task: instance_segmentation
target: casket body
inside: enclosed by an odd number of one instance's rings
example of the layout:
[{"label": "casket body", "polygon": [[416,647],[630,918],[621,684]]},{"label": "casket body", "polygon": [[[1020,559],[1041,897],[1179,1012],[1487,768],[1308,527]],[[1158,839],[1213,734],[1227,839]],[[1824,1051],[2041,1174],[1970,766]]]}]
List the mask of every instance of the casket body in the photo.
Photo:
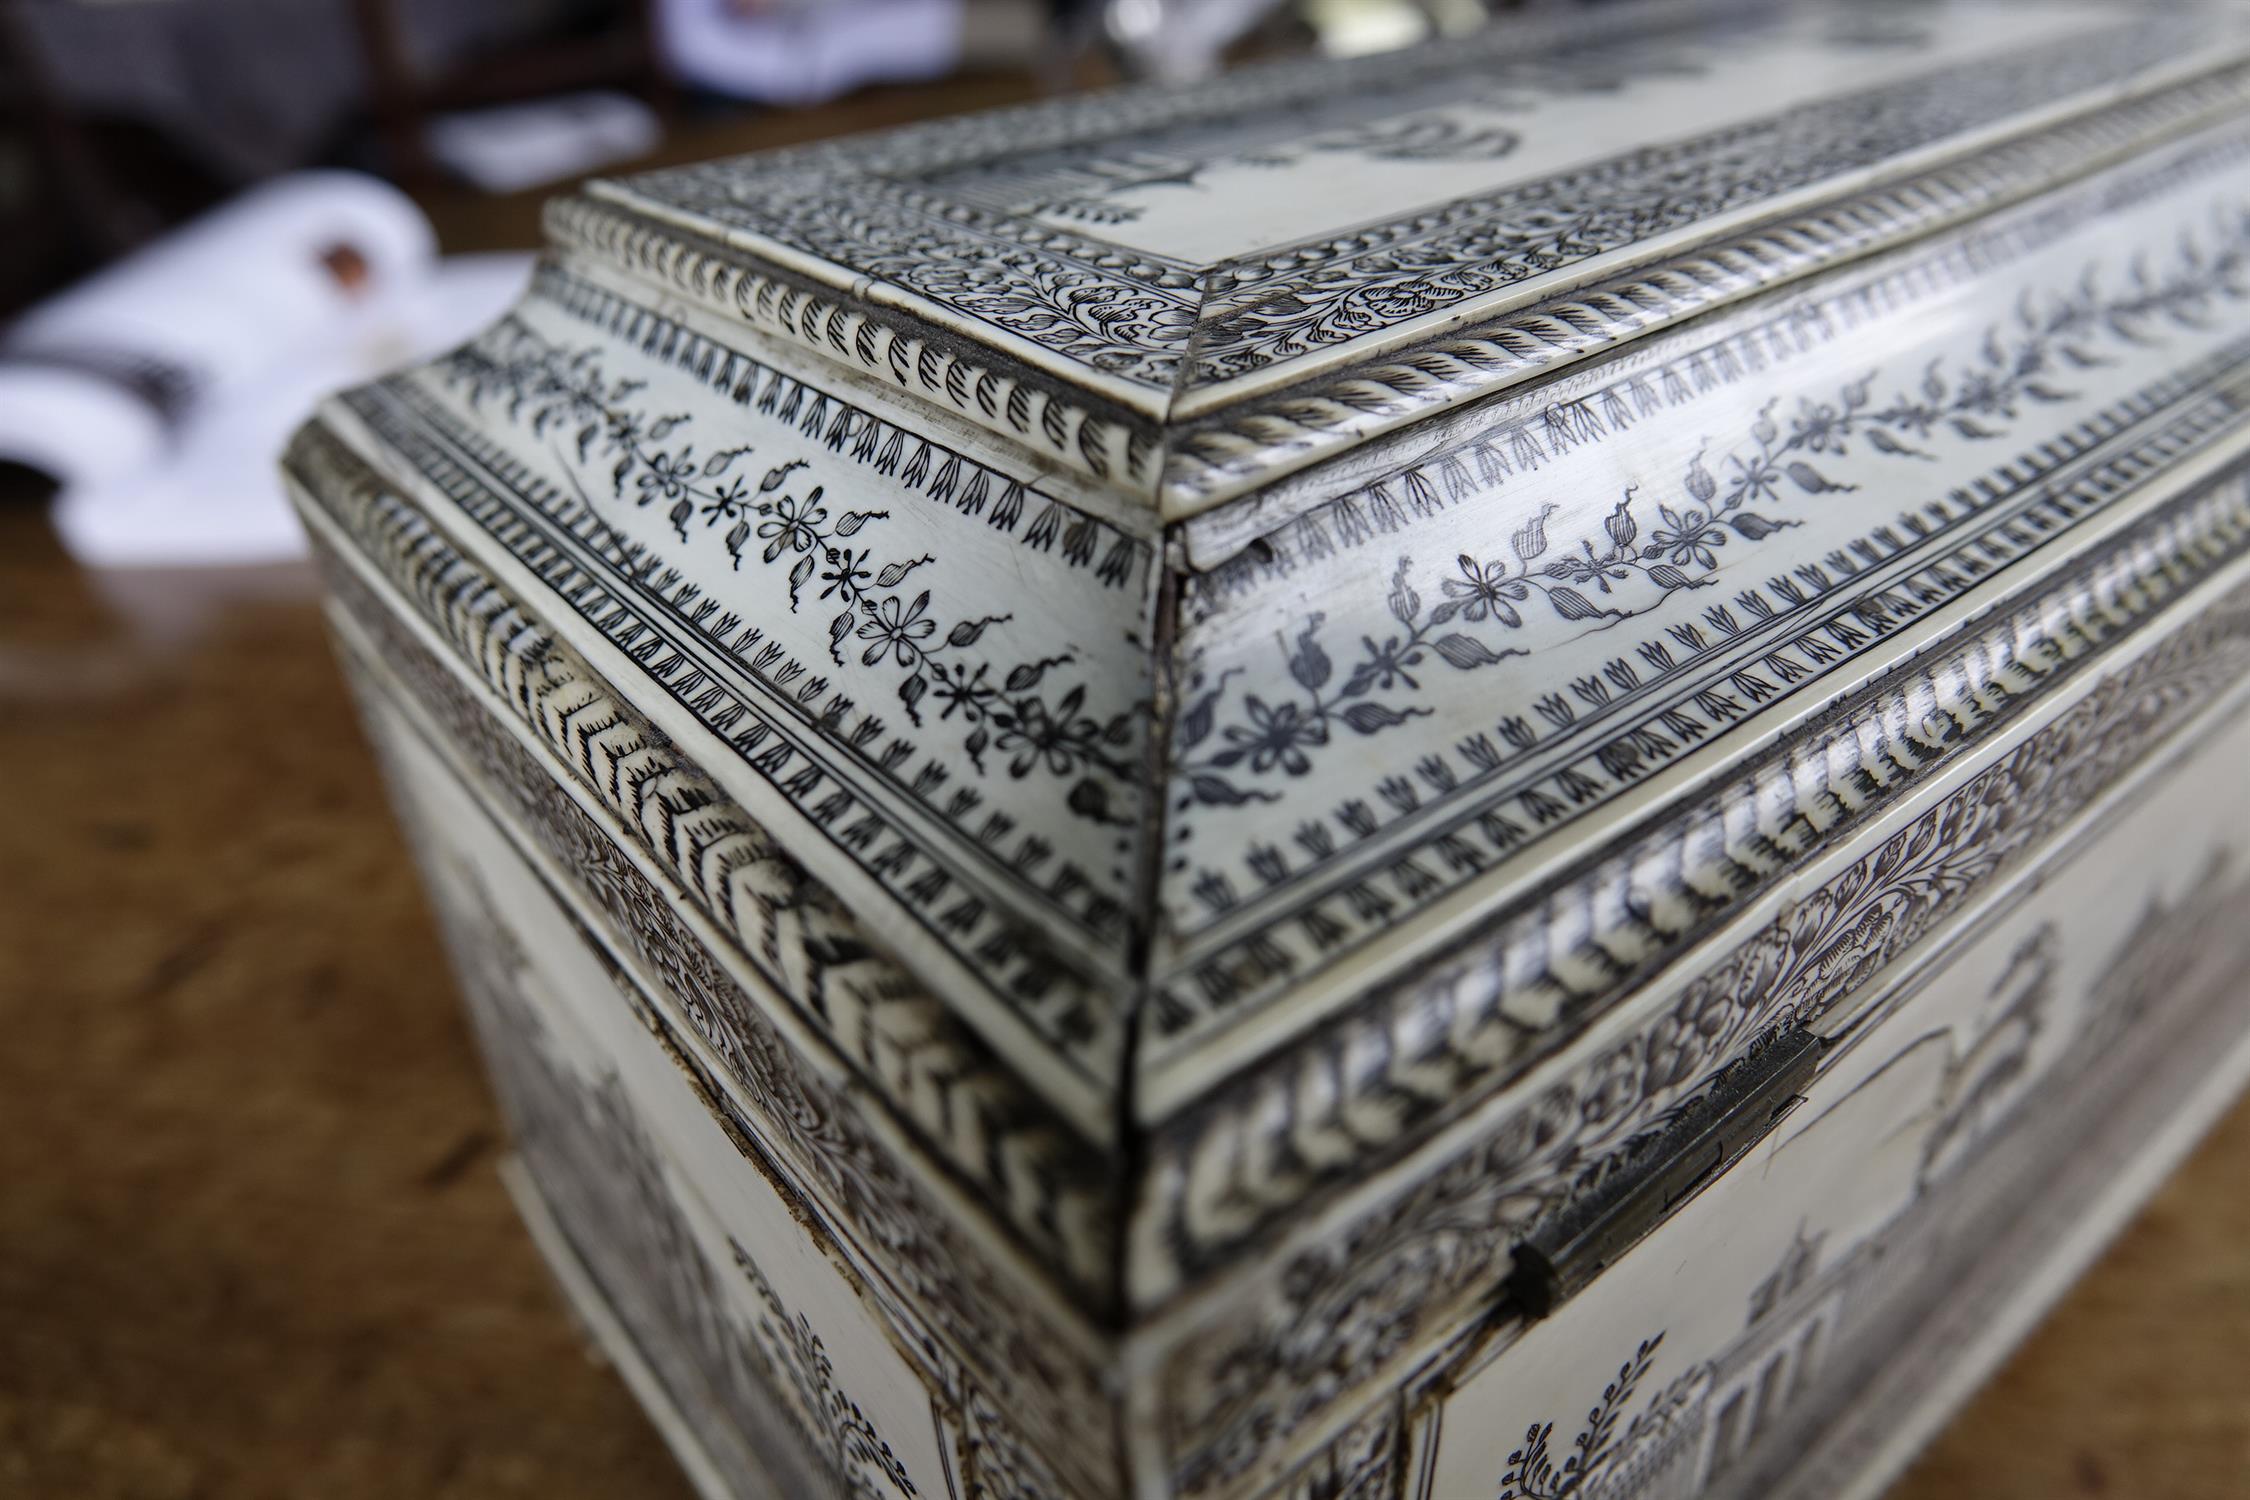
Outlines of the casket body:
[{"label": "casket body", "polygon": [[2226,7],[1616,7],[1358,64],[1287,64],[1184,90],[1118,93],[592,187],[550,213],[552,249],[518,311],[458,354],[325,403],[286,462],[333,591],[335,633],[431,888],[516,1141],[525,1215],[591,1324],[709,1494],[1080,1500],[1851,1495],[1876,1487],[2085,1263],[2250,1069],[2250,70],[2250,30]]}]

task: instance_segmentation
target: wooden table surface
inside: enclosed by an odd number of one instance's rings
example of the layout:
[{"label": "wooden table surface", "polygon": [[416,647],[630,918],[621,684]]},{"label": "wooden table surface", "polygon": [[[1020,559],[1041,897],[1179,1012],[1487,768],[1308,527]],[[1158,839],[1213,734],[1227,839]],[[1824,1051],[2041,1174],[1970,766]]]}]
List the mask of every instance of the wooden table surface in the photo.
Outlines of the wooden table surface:
[{"label": "wooden table surface", "polygon": [[[620,1382],[587,1358],[493,1171],[503,1141],[437,943],[326,644],[306,570],[86,575],[64,558],[37,509],[0,506],[0,1161],[0,1497],[135,1500],[309,1496],[332,1500],[532,1496],[550,1500],[687,1500],[689,1489]],[[2250,1496],[2250,1105],[2235,1111],[1895,1491],[1890,1500],[2235,1500]],[[765,117],[752,139],[689,133],[666,148],[674,160],[998,101],[1026,86],[985,81],[861,95],[847,111]],[[449,249],[529,243],[538,194],[432,204]]]}]

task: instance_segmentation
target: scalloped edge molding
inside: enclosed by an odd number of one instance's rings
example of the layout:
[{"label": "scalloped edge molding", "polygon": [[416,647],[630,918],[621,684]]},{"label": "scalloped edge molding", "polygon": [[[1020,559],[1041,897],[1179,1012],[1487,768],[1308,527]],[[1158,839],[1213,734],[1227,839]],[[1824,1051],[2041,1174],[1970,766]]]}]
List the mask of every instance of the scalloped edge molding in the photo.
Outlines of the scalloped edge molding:
[{"label": "scalloped edge molding", "polygon": [[1591,278],[1535,305],[1307,376],[1297,384],[1212,405],[1174,396],[1155,417],[996,348],[972,342],[910,312],[891,309],[634,207],[629,191],[607,184],[548,205],[547,234],[559,251],[612,267],[1007,438],[1047,461],[1153,507],[1164,522],[1186,520],[1354,449],[1368,440],[1755,294],[2052,189],[2250,107],[2250,64],[2236,62],[2038,127],[1935,166],[1892,176],[1607,282]]}]

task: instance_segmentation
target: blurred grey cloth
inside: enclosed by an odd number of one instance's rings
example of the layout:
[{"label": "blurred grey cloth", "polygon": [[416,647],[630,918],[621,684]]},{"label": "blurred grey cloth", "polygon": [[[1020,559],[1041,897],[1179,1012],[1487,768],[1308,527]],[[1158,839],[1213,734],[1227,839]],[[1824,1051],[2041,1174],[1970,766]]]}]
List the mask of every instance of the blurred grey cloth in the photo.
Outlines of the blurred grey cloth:
[{"label": "blurred grey cloth", "polygon": [[[0,0],[13,6],[23,43],[61,101],[76,111],[134,118],[164,131],[182,151],[227,181],[245,182],[300,165],[321,151],[337,127],[367,102],[369,72],[351,0]],[[587,12],[586,0],[392,0],[406,52],[424,77],[483,50],[542,34]]]}]

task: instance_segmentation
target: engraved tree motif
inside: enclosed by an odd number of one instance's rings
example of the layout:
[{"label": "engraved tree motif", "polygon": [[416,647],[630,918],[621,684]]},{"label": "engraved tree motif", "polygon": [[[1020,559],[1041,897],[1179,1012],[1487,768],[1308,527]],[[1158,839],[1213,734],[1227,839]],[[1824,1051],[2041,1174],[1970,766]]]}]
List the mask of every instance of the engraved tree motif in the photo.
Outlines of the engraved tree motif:
[{"label": "engraved tree motif", "polygon": [[880,1500],[885,1487],[911,1500],[918,1493],[909,1475],[869,1419],[839,1386],[824,1343],[802,1313],[792,1313],[739,1245],[730,1243],[738,1268],[750,1282],[766,1309],[758,1324],[760,1343],[785,1374],[833,1470],[843,1482],[846,1500]]},{"label": "engraved tree motif", "polygon": [[1585,1425],[1571,1441],[1571,1453],[1557,1466],[1550,1446],[1554,1423],[1536,1424],[1528,1429],[1524,1445],[1510,1454],[1498,1493],[1499,1500],[1560,1500],[1585,1493],[1617,1456],[1617,1425],[1650,1367],[1664,1336],[1661,1332],[1640,1344],[1634,1357],[1621,1365],[1617,1377],[1605,1386],[1600,1402],[1589,1412]]},{"label": "engraved tree motif", "polygon": [[2052,921],[2042,924],[2020,944],[1990,990],[1987,1003],[2002,1002],[1981,1033],[1949,1062],[1946,1078],[1937,1101],[1941,1113],[1925,1140],[1922,1171],[1925,1184],[1974,1151],[1995,1122],[2006,1116],[2033,1069],[2035,1048],[2050,1023],[2060,959],[2060,933]]}]

